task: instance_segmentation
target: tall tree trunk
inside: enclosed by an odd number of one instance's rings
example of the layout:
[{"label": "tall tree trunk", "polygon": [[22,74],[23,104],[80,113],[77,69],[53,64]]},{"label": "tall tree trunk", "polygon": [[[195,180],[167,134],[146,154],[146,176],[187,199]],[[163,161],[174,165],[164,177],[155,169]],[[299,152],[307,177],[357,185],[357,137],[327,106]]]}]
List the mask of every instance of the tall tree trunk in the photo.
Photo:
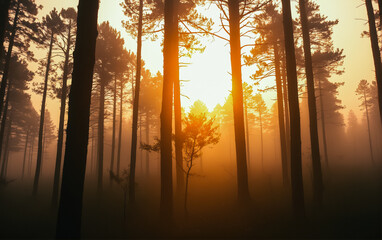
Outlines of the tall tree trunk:
[{"label": "tall tree trunk", "polygon": [[301,155],[301,136],[300,117],[298,93],[298,89],[296,65],[295,48],[294,44],[293,27],[291,12],[290,0],[282,0],[284,35],[285,39],[286,61],[287,68],[288,90],[289,98],[290,120],[291,142],[291,174],[292,196],[293,209],[296,217],[301,218],[305,217],[304,191],[303,187]]},{"label": "tall tree trunk", "polygon": [[61,170],[62,155],[63,147],[64,134],[65,112],[66,108],[67,86],[67,81],[69,73],[69,63],[71,43],[71,30],[72,24],[71,19],[68,26],[67,47],[65,53],[65,58],[63,70],[63,78],[61,98],[59,125],[58,134],[56,157],[53,188],[52,199],[52,206],[57,208],[58,204],[59,186]]},{"label": "tall tree trunk", "polygon": [[48,83],[50,68],[52,52],[54,37],[54,33],[52,29],[51,34],[51,36],[48,55],[47,59],[47,63],[45,75],[44,86],[42,100],[40,115],[40,124],[39,128],[38,145],[38,150],[36,168],[34,181],[33,188],[33,195],[36,195],[37,193],[39,181],[42,162],[43,146],[43,137],[44,127],[45,111],[46,103],[47,91]]},{"label": "tall tree trunk", "polygon": [[240,202],[249,200],[248,177],[247,169],[246,150],[243,107],[243,93],[242,84],[241,61],[241,52],[240,29],[240,25],[239,0],[228,0],[229,14],[230,41],[231,57],[232,79],[233,114],[234,116],[235,143],[236,147],[237,174],[238,194],[238,198]]},{"label": "tall tree trunk", "polygon": [[0,61],[2,61],[3,53],[4,38],[5,38],[6,27],[8,22],[8,14],[10,6],[10,0],[0,0]]},{"label": "tall tree trunk", "polygon": [[264,149],[263,145],[264,147],[263,138],[263,128],[262,117],[262,113],[263,112],[259,111],[259,115],[260,127],[260,131],[261,147],[261,161],[263,171],[264,169]]},{"label": "tall tree trunk", "polygon": [[182,129],[182,121],[181,98],[180,84],[179,71],[179,42],[178,15],[179,1],[174,1],[174,47],[176,47],[176,51],[177,57],[176,56],[177,65],[174,71],[174,106],[175,128],[175,146],[176,178],[177,192],[179,193],[183,191],[185,182],[184,180],[183,159],[183,152]]},{"label": "tall tree trunk", "polygon": [[321,119],[322,129],[323,143],[323,147],[325,159],[326,167],[329,168],[329,160],[327,146],[326,126],[325,113],[324,109],[323,96],[321,84],[321,80],[318,81],[319,85],[320,104]]},{"label": "tall tree trunk", "polygon": [[247,99],[244,99],[244,103],[245,117],[245,121],[246,139],[246,148],[247,158],[248,172],[250,172],[250,142],[249,129],[248,116],[248,112]]},{"label": "tall tree trunk", "polygon": [[367,123],[368,133],[369,140],[370,154],[372,163],[375,165],[373,150],[372,145],[372,141],[370,127],[369,114],[367,100],[366,96],[366,92],[364,89],[364,102],[366,114]]},{"label": "tall tree trunk", "polygon": [[374,62],[375,71],[378,89],[379,110],[380,116],[380,120],[382,123],[382,70],[381,55],[379,46],[378,41],[378,37],[376,29],[375,18],[372,2],[371,0],[365,0],[367,11],[369,26],[369,30],[372,49]]},{"label": "tall tree trunk", "polygon": [[287,163],[288,165],[287,154],[287,149],[285,129],[284,115],[283,98],[283,92],[281,78],[280,59],[280,55],[278,45],[277,43],[274,43],[273,50],[274,48],[275,66],[276,83],[277,97],[278,117],[279,127],[280,147],[281,151],[282,169],[282,170],[283,183],[285,187],[289,182],[288,174],[288,170]]},{"label": "tall tree trunk", "polygon": [[[291,158],[290,149],[290,116],[289,106],[287,85],[286,66],[285,52],[283,50],[284,54],[284,61],[281,62],[283,63],[282,70],[283,92],[285,113],[285,128],[286,136],[287,156],[287,160],[289,164],[290,162],[290,156]],[[289,176],[289,174],[290,172],[288,168],[288,176]],[[288,178],[288,182],[289,181],[289,177]]]},{"label": "tall tree trunk", "polygon": [[35,138],[34,134],[31,139],[32,140],[30,146],[31,144],[29,152],[29,161],[28,172],[28,176],[31,176],[31,172],[33,159],[33,153]]},{"label": "tall tree trunk", "polygon": [[45,153],[46,137],[46,131],[44,131],[43,134],[43,141],[42,148],[41,163],[41,169],[43,169],[44,161]]},{"label": "tall tree trunk", "polygon": [[[141,112],[140,114],[138,110],[138,121],[139,135],[139,142],[142,142],[142,125],[143,127],[142,120],[142,114]],[[143,173],[143,164],[142,149],[140,149],[139,154],[140,152],[139,156],[140,162],[140,168],[142,175]]]},{"label": "tall tree trunk", "polygon": [[[115,147],[115,138],[116,120],[116,112],[117,88],[117,83],[116,76],[114,76],[114,84],[113,101],[113,117],[112,122],[113,120],[112,127],[112,139],[111,156],[110,171],[113,171],[114,169],[114,165]],[[110,178],[110,183],[112,183],[112,181]]]},{"label": "tall tree trunk", "polygon": [[14,41],[17,30],[17,23],[20,10],[20,4],[18,0],[17,2],[17,6],[13,23],[11,35],[9,41],[7,54],[5,60],[5,64],[4,64],[2,80],[0,86],[0,116],[2,115],[3,111],[5,92],[7,87],[9,70],[11,60],[13,45],[14,47]]},{"label": "tall tree trunk", "polygon": [[87,146],[88,142],[89,126],[90,104],[93,74],[93,70],[95,61],[95,47],[97,35],[97,23],[99,0],[79,0],[77,22],[77,34],[74,55],[74,62],[72,78],[72,82],[69,99],[69,108],[67,128],[67,133],[64,162],[61,191],[56,232],[56,237],[61,239],[66,238],[80,238],[81,232],[81,220],[83,189],[86,166]]},{"label": "tall tree trunk", "polygon": [[132,98],[131,100],[132,106],[135,98],[135,89],[134,82],[133,71],[131,71],[131,78],[130,76],[131,80],[131,90],[132,92],[131,91]]},{"label": "tall tree trunk", "polygon": [[3,157],[3,161],[1,170],[1,174],[0,179],[6,179],[7,175],[8,160],[9,152],[9,142],[11,134],[12,128],[12,119],[10,115],[9,118],[9,125],[8,127],[5,141],[5,145]]},{"label": "tall tree trunk", "polygon": [[10,80],[10,83],[8,85],[7,93],[5,101],[4,111],[2,116],[0,130],[0,158],[2,155],[4,144],[3,145],[4,138],[6,125],[7,121],[7,117],[9,102],[10,97],[11,93],[12,82]]},{"label": "tall tree trunk", "polygon": [[120,168],[121,149],[122,135],[123,114],[123,83],[121,78],[120,87],[120,109],[119,124],[119,128],[118,145],[117,162],[117,164],[116,175],[119,176]]},{"label": "tall tree trunk", "polygon": [[160,119],[161,123],[161,127],[160,131],[161,139],[160,143],[161,151],[160,167],[161,171],[161,188],[160,211],[161,218],[168,221],[172,218],[173,206],[173,193],[172,170],[172,109],[173,89],[173,85],[176,78],[177,60],[176,34],[176,14],[174,2],[173,0],[165,0],[164,5],[164,11],[165,13],[164,18],[165,22],[164,29],[163,67],[163,81],[162,104],[161,114]]},{"label": "tall tree trunk", "polygon": [[135,86],[135,90],[133,106],[133,113],[132,134],[131,151],[130,168],[129,191],[129,203],[134,205],[135,201],[135,183],[136,163],[137,141],[138,120],[139,108],[139,95],[140,89],[141,67],[141,60],[142,38],[142,32],[143,10],[143,0],[139,0],[139,15],[138,26],[137,49],[137,62],[136,67]]},{"label": "tall tree trunk", "polygon": [[[3,145],[3,141],[4,139],[5,140],[4,147],[4,156],[1,168],[0,179],[4,180],[5,178],[6,161],[6,152],[8,143],[10,128],[9,130],[5,138],[5,139],[4,138],[6,126],[7,112],[9,111],[8,108],[9,97],[7,96],[6,100],[5,107],[3,115],[1,132],[0,136],[1,140],[1,142],[0,144]],[[0,152],[0,159],[2,155],[2,152]],[[11,118],[8,119],[11,121]]]},{"label": "tall tree trunk", "polygon": [[314,198],[316,202],[320,205],[322,205],[323,191],[323,179],[322,174],[320,153],[319,144],[317,121],[317,111],[314,78],[311,50],[310,33],[309,31],[310,29],[306,9],[306,0],[299,0],[300,12],[300,16],[302,28],[305,60],[305,68],[307,83],[308,100],[309,112],[310,134],[311,150],[312,157],[313,179],[313,184]]},{"label": "tall tree trunk", "polygon": [[23,160],[22,175],[22,179],[24,179],[25,172],[26,160],[27,150],[28,146],[28,142],[29,138],[30,130],[27,130],[25,142],[24,153]]},{"label": "tall tree trunk", "polygon": [[90,162],[91,160],[90,167],[90,171],[91,175],[93,173],[94,157],[94,139],[95,137],[94,132],[94,128],[90,128],[92,129],[91,134],[92,132],[91,137],[91,153]]},{"label": "tall tree trunk", "polygon": [[[149,115],[147,111],[146,113],[146,117],[145,121],[146,127],[145,126],[146,137],[145,135],[146,139],[146,143],[149,144],[149,138],[150,128]],[[149,161],[150,163],[149,157],[149,153],[150,152],[146,151],[146,175],[148,178],[149,174],[149,170],[150,172],[149,165]]]},{"label": "tall tree trunk", "polygon": [[100,82],[100,91],[99,112],[98,127],[98,131],[97,158],[97,187],[98,191],[101,191],[103,186],[103,165],[104,145],[104,111],[105,91],[105,82],[104,84],[105,79],[101,77]]}]

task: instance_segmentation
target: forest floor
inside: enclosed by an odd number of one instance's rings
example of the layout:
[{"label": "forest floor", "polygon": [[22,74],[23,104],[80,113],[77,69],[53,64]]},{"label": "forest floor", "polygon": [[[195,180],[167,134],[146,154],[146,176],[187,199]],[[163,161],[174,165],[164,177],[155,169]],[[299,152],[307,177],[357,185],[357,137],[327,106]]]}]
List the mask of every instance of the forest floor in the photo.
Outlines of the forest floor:
[{"label": "forest floor", "polygon": [[[331,175],[326,175],[324,205],[319,209],[314,207],[309,186],[306,186],[306,219],[296,222],[293,217],[289,189],[273,183],[267,174],[259,174],[250,180],[256,183],[251,185],[251,201],[245,206],[237,204],[235,193],[235,181],[214,181],[207,177],[195,178],[191,180],[188,210],[188,217],[185,216],[182,194],[175,194],[174,217],[171,224],[164,223],[159,217],[159,185],[158,176],[153,176],[145,181],[137,179],[137,201],[133,208],[128,208],[125,220],[123,212],[123,191],[117,184],[111,184],[106,176],[102,193],[98,193],[95,187],[89,183],[95,179],[88,179],[85,186],[83,216],[83,235],[84,239],[159,238],[178,238],[197,239],[201,238],[268,239],[293,238],[316,239],[334,239],[343,238],[350,239],[381,238],[382,223],[381,218],[381,174],[366,168],[347,168],[341,167],[341,171],[331,168]],[[0,194],[0,238],[54,238],[57,211],[51,207],[51,178],[43,178],[37,197],[31,197],[31,179],[17,180],[2,188]]]}]

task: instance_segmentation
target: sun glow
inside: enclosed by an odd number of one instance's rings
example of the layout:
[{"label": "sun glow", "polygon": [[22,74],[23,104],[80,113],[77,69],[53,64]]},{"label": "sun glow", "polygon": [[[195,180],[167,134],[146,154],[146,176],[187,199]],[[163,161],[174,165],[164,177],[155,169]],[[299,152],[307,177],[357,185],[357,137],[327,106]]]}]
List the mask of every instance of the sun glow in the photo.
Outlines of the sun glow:
[{"label": "sun glow", "polygon": [[[365,19],[366,14],[364,8],[357,7],[361,3],[357,0],[320,0],[321,9],[322,13],[332,19],[339,19],[339,25],[335,27],[333,39],[336,47],[343,48],[347,56],[344,66],[346,71],[343,75],[334,77],[334,81],[343,81],[347,83],[340,89],[340,97],[347,108],[344,112],[346,114],[349,108],[360,114],[358,107],[358,103],[355,99],[352,94],[345,94],[354,90],[359,79],[365,78],[371,80],[375,78],[374,75],[369,39],[360,37],[360,33],[367,29],[366,22],[358,19]],[[203,38],[202,43],[207,47],[203,53],[196,53],[190,58],[180,59],[188,65],[180,69],[180,76],[181,80],[185,80],[182,84],[182,104],[187,110],[195,100],[199,99],[206,103],[210,111],[218,104],[223,104],[231,89],[229,46],[227,42],[218,38]],[[99,22],[109,21],[111,25],[119,31],[125,40],[125,44],[126,48],[134,52],[136,51],[136,40],[129,36],[123,28],[121,22],[125,17],[121,9],[120,4],[121,0],[101,0],[99,15]],[[142,57],[145,62],[147,68],[154,74],[158,71],[163,72],[163,54],[161,48],[162,37],[154,42],[148,39],[143,42]],[[76,6],[77,2],[76,0],[61,1],[53,4],[51,1],[43,0],[44,9],[40,13],[42,17],[54,7],[59,8],[63,7]],[[215,24],[218,29],[220,23],[217,9],[211,4],[205,11],[206,15],[214,19]],[[243,66],[243,81],[251,83],[249,77],[254,71],[255,66],[247,67]],[[264,94],[264,99],[269,107],[273,104],[275,97],[274,93]],[[273,84],[273,79],[264,81],[264,86]],[[370,69],[363,71],[356,71],[362,66],[363,69]],[[338,11],[339,8],[348,9],[347,11]],[[244,48],[243,51],[249,51],[250,48]],[[54,111],[51,115],[58,116]],[[251,41],[243,38],[242,41]],[[352,39],[352,41],[347,41],[347,39]],[[295,5],[291,7],[295,9]],[[297,16],[296,12],[293,13]]]}]

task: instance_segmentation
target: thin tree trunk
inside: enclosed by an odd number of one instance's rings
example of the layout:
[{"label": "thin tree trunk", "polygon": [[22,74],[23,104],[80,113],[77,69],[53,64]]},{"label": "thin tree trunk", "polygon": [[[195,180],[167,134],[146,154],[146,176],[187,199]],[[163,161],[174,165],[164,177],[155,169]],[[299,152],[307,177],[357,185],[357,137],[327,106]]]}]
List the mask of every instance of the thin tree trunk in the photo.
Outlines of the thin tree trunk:
[{"label": "thin tree trunk", "polygon": [[263,171],[264,169],[264,149],[263,145],[264,147],[263,138],[263,128],[262,117],[262,113],[263,112],[259,111],[259,115],[260,127],[260,131],[261,147],[261,161]]},{"label": "thin tree trunk", "polygon": [[[146,125],[145,129],[146,135],[146,144],[149,144],[149,135],[150,129],[149,116],[147,111],[146,113],[146,123],[145,121]],[[149,174],[149,164],[150,160],[149,157],[149,153],[150,152],[146,151],[146,175],[148,178]]]},{"label": "thin tree trunk", "polygon": [[[290,163],[291,154],[290,153],[290,117],[288,96],[287,83],[286,68],[285,57],[285,53],[284,55],[284,65],[282,68],[283,91],[285,114],[285,124],[286,140],[287,158],[287,162]],[[287,170],[288,177],[288,181],[290,180],[290,176],[289,178],[290,170],[288,166],[288,172]]]},{"label": "thin tree trunk", "polygon": [[94,132],[94,128],[90,128],[92,129],[91,142],[91,159],[90,157],[91,164],[90,169],[90,173],[93,173],[94,157],[94,137],[95,139]]},{"label": "thin tree trunk", "polygon": [[101,79],[100,90],[99,112],[98,127],[98,131],[97,158],[98,165],[97,172],[97,185],[98,191],[102,191],[103,181],[103,165],[104,145],[104,110],[105,92],[105,88],[104,79]]},{"label": "thin tree trunk", "polygon": [[246,146],[247,158],[248,172],[250,172],[250,142],[249,129],[248,116],[248,112],[247,99],[244,99],[244,104],[245,116],[245,120],[246,138]]},{"label": "thin tree trunk", "polygon": [[134,205],[135,201],[135,183],[136,163],[137,141],[138,120],[139,108],[139,95],[140,89],[141,67],[141,60],[142,38],[142,32],[143,10],[143,0],[139,0],[139,15],[138,26],[137,49],[137,62],[136,67],[135,86],[135,90],[133,106],[133,113],[132,134],[131,151],[130,168],[129,191],[129,203]]},{"label": "thin tree trunk", "polygon": [[[46,133],[44,130],[43,135],[43,141],[42,148],[41,163],[41,169],[43,169],[43,168],[45,153],[46,137]],[[45,129],[45,124],[44,127]]]},{"label": "thin tree trunk", "polygon": [[90,104],[94,64],[95,62],[95,47],[97,35],[97,23],[99,0],[79,0],[77,22],[77,34],[74,55],[74,62],[71,89],[69,99],[69,108],[67,128],[67,133],[62,182],[56,234],[56,238],[62,239],[75,238],[80,238],[81,232],[81,224],[82,202],[84,181],[86,166],[87,146],[88,142],[89,126]]},{"label": "thin tree trunk", "polygon": [[318,81],[319,85],[320,105],[322,129],[323,141],[324,154],[325,158],[326,167],[329,168],[329,160],[327,146],[326,128],[326,124],[324,107],[323,100],[323,96],[321,84],[321,80]]},{"label": "thin tree trunk", "polygon": [[291,151],[291,174],[292,196],[293,209],[295,216],[301,219],[305,217],[304,189],[303,188],[301,152],[301,136],[300,115],[298,93],[298,89],[296,65],[295,48],[294,44],[293,27],[291,12],[290,0],[282,0],[283,18],[284,31],[285,41],[286,59],[288,82],[289,106],[290,111]]},{"label": "thin tree trunk", "polygon": [[9,14],[8,14],[10,6],[11,1],[9,0],[0,0],[0,61],[2,61],[3,53],[4,40],[5,36],[6,28],[8,22],[8,18]]},{"label": "thin tree trunk", "polygon": [[131,92],[132,97],[131,102],[132,100],[132,106],[135,98],[135,88],[134,84],[133,71],[131,71],[131,88],[132,94]]},{"label": "thin tree trunk", "polygon": [[120,87],[120,108],[119,125],[119,129],[118,146],[117,164],[117,166],[116,175],[119,176],[120,168],[121,147],[122,137],[122,132],[123,114],[123,83],[121,78]]},{"label": "thin tree trunk", "polygon": [[32,140],[30,148],[29,157],[28,175],[29,176],[31,176],[31,172],[33,159],[33,153],[35,138],[35,136],[32,136]]},{"label": "thin tree trunk", "polygon": [[[114,169],[114,165],[115,147],[115,138],[116,120],[116,103],[117,97],[116,99],[117,93],[117,81],[115,75],[114,77],[114,84],[113,101],[113,117],[112,122],[113,120],[112,127],[112,139],[111,156],[110,171],[113,171]],[[110,183],[112,183],[112,181],[110,178]]]},{"label": "thin tree trunk", "polygon": [[10,92],[11,86],[11,81],[9,85],[8,84],[7,97],[6,95],[4,110],[3,115],[1,120],[0,135],[0,158],[1,158],[3,150],[3,144],[5,132],[6,125],[7,119],[8,108],[9,104],[9,100],[11,91]]},{"label": "thin tree trunk", "polygon": [[71,44],[71,32],[72,24],[71,19],[68,26],[67,47],[65,53],[65,58],[63,72],[63,80],[60,110],[59,127],[58,131],[58,135],[56,155],[56,159],[54,177],[53,189],[52,198],[52,207],[57,207],[58,205],[59,186],[61,171],[62,153],[63,149],[64,133],[65,111],[66,107],[67,85],[67,81],[69,73],[69,63]]},{"label": "thin tree trunk", "polygon": [[[140,114],[138,110],[139,119],[138,127],[139,131],[139,142],[142,142],[142,125],[143,127],[142,122],[142,114],[141,112]],[[140,164],[140,168],[142,175],[143,173],[143,164],[142,149],[140,149],[139,154]]]},{"label": "thin tree trunk", "polygon": [[174,106],[175,128],[175,151],[176,173],[176,177],[177,193],[182,192],[182,189],[184,189],[184,181],[183,158],[183,152],[182,129],[182,121],[181,98],[180,82],[179,73],[179,42],[178,15],[179,1],[174,1],[174,38],[176,50],[177,58],[176,67],[174,70]]},{"label": "thin tree trunk", "polygon": [[4,100],[6,88],[7,88],[9,69],[11,60],[13,45],[14,47],[14,41],[17,30],[17,23],[20,10],[20,4],[19,0],[17,2],[17,6],[13,23],[11,35],[9,41],[7,54],[5,60],[5,64],[4,64],[2,80],[0,86],[0,116],[2,115],[3,111]]},{"label": "thin tree trunk", "polygon": [[369,26],[369,31],[372,49],[374,62],[375,71],[378,89],[378,96],[379,106],[380,120],[382,123],[382,70],[381,55],[379,46],[378,41],[378,37],[376,29],[375,18],[372,2],[371,0],[365,0],[367,10]]},{"label": "thin tree trunk", "polygon": [[25,170],[26,160],[27,151],[28,143],[29,138],[30,130],[27,130],[25,143],[24,152],[23,160],[22,175],[22,179],[24,179]]},{"label": "thin tree trunk", "polygon": [[[7,164],[7,156],[9,140],[11,131],[12,122],[11,115],[9,118],[9,124],[7,133],[5,137],[4,150],[3,156],[3,160],[1,168],[1,172],[0,179],[6,179],[6,174]],[[8,110],[5,109],[4,112],[4,114],[6,114]],[[4,137],[4,136],[5,135],[1,136]],[[7,103],[5,104],[8,105]],[[1,158],[1,153],[0,156]],[[9,106],[5,106],[7,107]]]},{"label": "thin tree trunk", "polygon": [[45,75],[44,86],[40,115],[40,124],[39,129],[38,144],[38,148],[37,161],[35,175],[32,194],[35,195],[37,194],[41,168],[42,163],[43,147],[43,135],[44,129],[45,109],[46,105],[47,89],[49,76],[51,60],[53,45],[54,37],[54,33],[52,29],[51,34],[51,36],[49,50],[47,59],[47,63]]},{"label": "thin tree trunk", "polygon": [[283,183],[285,187],[289,182],[288,174],[288,170],[287,163],[288,165],[287,154],[286,134],[285,131],[284,113],[283,100],[283,92],[281,79],[280,64],[280,58],[279,49],[277,43],[274,43],[274,49],[275,65],[276,85],[277,95],[278,117],[279,127],[280,147],[281,151],[282,169],[282,170]]},{"label": "thin tree trunk", "polygon": [[372,141],[370,127],[369,115],[367,101],[366,95],[366,91],[364,89],[364,103],[366,112],[367,124],[368,132],[369,142],[370,152],[371,160],[373,164],[374,166],[375,164],[373,150],[372,145]]},{"label": "thin tree trunk", "polygon": [[310,134],[311,150],[312,157],[313,179],[313,184],[314,198],[316,202],[320,205],[322,205],[323,197],[323,179],[322,174],[320,153],[317,122],[317,111],[314,79],[311,49],[310,35],[309,31],[310,29],[306,9],[306,0],[299,0],[300,12],[300,16],[302,28],[305,60],[305,68],[307,83],[308,100],[309,112]]},{"label": "thin tree trunk", "polygon": [[167,222],[171,220],[173,211],[173,193],[172,170],[172,113],[173,85],[176,78],[177,51],[175,35],[177,26],[175,22],[176,14],[174,2],[173,0],[164,0],[164,13],[165,11],[164,19],[165,23],[164,28],[163,64],[163,82],[162,105],[160,120],[161,122],[160,136],[161,154],[160,164],[161,178],[161,188],[160,211],[161,218]]},{"label": "thin tree trunk", "polygon": [[195,144],[196,143],[195,138],[193,142],[192,151],[190,157],[189,166],[187,163],[188,170],[187,168],[186,177],[185,190],[184,207],[186,217],[188,217],[187,203],[188,197],[188,187],[190,172],[193,166],[193,160],[194,156]]},{"label": "thin tree trunk", "polygon": [[240,25],[239,0],[228,0],[229,14],[230,41],[231,57],[232,79],[232,87],[233,109],[234,120],[235,140],[236,150],[237,172],[238,198],[241,203],[249,200],[248,178],[247,167],[246,153],[245,132],[244,125],[243,102],[242,76],[241,67],[241,56]]}]

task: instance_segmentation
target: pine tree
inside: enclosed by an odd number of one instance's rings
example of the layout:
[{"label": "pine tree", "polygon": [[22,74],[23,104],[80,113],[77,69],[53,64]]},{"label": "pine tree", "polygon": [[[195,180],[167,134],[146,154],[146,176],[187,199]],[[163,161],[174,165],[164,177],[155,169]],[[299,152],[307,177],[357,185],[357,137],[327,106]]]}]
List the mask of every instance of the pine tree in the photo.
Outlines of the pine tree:
[{"label": "pine tree", "polygon": [[381,55],[379,46],[378,41],[377,29],[376,28],[374,11],[373,7],[372,2],[371,0],[365,0],[366,7],[367,11],[369,26],[369,33],[371,44],[373,55],[373,56],[376,78],[378,89],[379,109],[381,121],[382,123],[382,66]]},{"label": "pine tree", "polygon": [[58,132],[57,147],[55,168],[54,177],[52,197],[52,206],[57,208],[58,200],[59,186],[61,170],[62,154],[64,138],[64,125],[68,87],[68,83],[69,73],[71,69],[72,63],[71,55],[73,48],[75,40],[76,19],[77,15],[74,8],[69,8],[67,9],[61,9],[60,15],[63,21],[64,29],[66,28],[67,35],[63,34],[60,36],[62,37],[61,42],[57,44],[59,48],[64,55],[64,62],[62,66],[63,75],[62,77],[62,81],[57,88],[57,97],[59,97],[61,102],[60,105],[60,114]]},{"label": "pine tree", "polygon": [[44,37],[45,39],[44,46],[49,46],[48,51],[46,66],[44,84],[42,94],[42,99],[40,115],[40,121],[38,141],[38,146],[37,161],[34,181],[33,188],[33,195],[37,194],[38,187],[41,169],[42,156],[43,152],[43,140],[44,128],[45,112],[48,84],[49,76],[51,69],[52,54],[54,41],[56,41],[56,35],[61,33],[63,31],[63,27],[62,22],[58,13],[54,8],[43,20],[43,26],[46,28],[44,33],[45,33]]},{"label": "pine tree", "polygon": [[121,38],[120,33],[110,26],[108,22],[103,22],[99,27],[99,33],[97,41],[96,62],[95,68],[98,78],[99,95],[98,126],[98,153],[97,151],[98,159],[98,171],[97,175],[98,183],[97,181],[98,190],[102,190],[103,181],[104,145],[104,130],[105,108],[105,102],[107,86],[109,85],[113,78],[113,74],[115,73],[115,67],[118,63],[123,52],[123,48],[124,40]]},{"label": "pine tree", "polygon": [[305,218],[305,208],[302,173],[301,152],[301,137],[300,116],[298,94],[296,63],[296,58],[294,42],[293,25],[291,14],[290,0],[282,0],[283,17],[284,35],[286,58],[288,89],[290,115],[291,153],[291,174],[292,196],[292,201],[294,213],[298,218]]},{"label": "pine tree", "polygon": [[78,6],[77,29],[77,34],[74,55],[73,75],[71,89],[69,99],[69,106],[67,136],[65,153],[62,182],[56,234],[56,238],[79,238],[81,234],[81,225],[82,203],[88,140],[91,91],[95,58],[95,53],[97,34],[97,23],[99,0],[88,1],[80,0]]},{"label": "pine tree", "polygon": [[365,80],[361,80],[356,90],[356,94],[359,95],[359,100],[363,103],[360,105],[365,111],[366,119],[367,123],[367,127],[369,140],[370,156],[372,163],[375,165],[374,155],[373,152],[371,132],[370,126],[369,111],[370,107],[371,93],[370,84]]}]

